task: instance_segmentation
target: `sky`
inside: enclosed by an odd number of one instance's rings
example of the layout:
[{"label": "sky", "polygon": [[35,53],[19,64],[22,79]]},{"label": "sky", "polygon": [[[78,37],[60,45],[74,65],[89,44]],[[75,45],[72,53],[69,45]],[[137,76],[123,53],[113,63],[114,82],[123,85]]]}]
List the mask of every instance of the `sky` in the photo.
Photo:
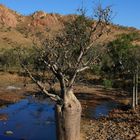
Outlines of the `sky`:
[{"label": "sky", "polygon": [[110,5],[111,5],[112,8],[114,13],[114,17],[112,20],[112,21],[114,24],[118,24],[123,26],[134,27],[140,29],[140,0],[4,0],[0,0],[0,4],[2,4],[9,8],[14,10],[21,14],[26,15],[32,14],[34,12],[38,10],[40,10],[44,11],[48,13],[57,13],[65,15],[68,14],[75,14],[78,8],[79,8],[82,6],[82,2],[87,11],[87,15],[90,16],[92,15],[93,11],[93,7],[100,1],[100,2],[104,7]]}]

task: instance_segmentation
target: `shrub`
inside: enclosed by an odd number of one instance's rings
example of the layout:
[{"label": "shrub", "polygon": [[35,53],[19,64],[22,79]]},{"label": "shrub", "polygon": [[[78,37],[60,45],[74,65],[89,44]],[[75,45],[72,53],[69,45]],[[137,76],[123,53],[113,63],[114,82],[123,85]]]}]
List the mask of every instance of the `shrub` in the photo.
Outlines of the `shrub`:
[{"label": "shrub", "polygon": [[103,83],[105,89],[112,88],[112,84],[113,86],[112,80],[106,79],[105,80],[104,78]]}]

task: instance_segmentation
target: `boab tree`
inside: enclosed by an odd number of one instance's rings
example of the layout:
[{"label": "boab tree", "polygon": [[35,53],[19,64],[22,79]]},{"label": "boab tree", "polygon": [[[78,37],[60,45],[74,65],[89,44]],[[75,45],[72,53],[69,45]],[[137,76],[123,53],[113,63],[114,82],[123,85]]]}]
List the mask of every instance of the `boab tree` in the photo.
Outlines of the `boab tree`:
[{"label": "boab tree", "polygon": [[[41,81],[38,81],[33,75],[30,70],[24,62],[21,63],[23,67],[29,75],[30,77],[47,96],[56,101],[56,112],[57,128],[58,140],[80,140],[80,128],[81,110],[81,105],[79,101],[74,94],[73,88],[76,78],[79,74],[79,73],[88,69],[95,63],[97,63],[101,54],[101,50],[99,47],[97,50],[97,42],[99,42],[99,38],[108,30],[106,27],[110,20],[110,15],[111,11],[110,7],[103,9],[100,5],[96,11],[95,15],[97,19],[96,23],[91,19],[86,17],[83,9],[80,15],[75,16],[70,20],[64,23],[64,27],[60,33],[52,39],[47,39],[44,44],[42,48],[35,48],[39,55],[38,61],[48,69],[50,73],[52,73],[54,79],[53,82],[56,81],[60,84],[60,94],[55,93],[55,90],[53,90],[52,82],[49,79],[50,86],[52,87],[48,91]],[[37,64],[39,68],[39,63],[37,63]]]}]

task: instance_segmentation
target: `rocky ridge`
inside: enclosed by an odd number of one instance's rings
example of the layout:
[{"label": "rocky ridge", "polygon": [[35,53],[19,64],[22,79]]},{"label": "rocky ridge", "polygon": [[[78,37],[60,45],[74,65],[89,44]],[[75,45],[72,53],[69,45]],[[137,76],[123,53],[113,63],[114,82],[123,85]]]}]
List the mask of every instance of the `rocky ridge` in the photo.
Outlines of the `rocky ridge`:
[{"label": "rocky ridge", "polygon": [[[64,22],[74,19],[75,15],[62,15],[51,13],[49,14],[42,11],[38,11],[30,15],[24,16],[14,11],[9,9],[2,5],[0,5],[0,37],[1,35],[0,42],[0,48],[6,48],[20,46],[32,46],[34,40],[38,41],[38,45],[41,39],[42,40],[46,38],[55,36],[64,26]],[[134,28],[128,28],[111,24],[106,27],[110,29],[110,32],[105,34],[101,39],[100,42],[108,41],[112,40],[118,35],[124,33],[134,32],[138,32],[140,31]],[[93,21],[93,25],[95,22],[96,21]]]}]

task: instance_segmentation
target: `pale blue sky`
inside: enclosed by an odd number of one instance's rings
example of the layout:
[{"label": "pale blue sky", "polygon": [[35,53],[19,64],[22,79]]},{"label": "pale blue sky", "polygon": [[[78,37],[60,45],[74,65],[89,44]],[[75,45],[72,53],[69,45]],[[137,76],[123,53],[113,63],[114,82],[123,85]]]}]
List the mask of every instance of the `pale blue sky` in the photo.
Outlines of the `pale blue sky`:
[{"label": "pale blue sky", "polygon": [[[76,9],[77,9],[81,6],[82,0],[0,0],[0,3],[22,14],[27,15],[32,13],[36,11],[37,10],[42,10],[48,13],[52,13],[69,14],[76,13]],[[126,26],[130,26],[135,27],[140,29],[140,0],[100,0],[103,5],[103,6],[112,5],[113,10],[116,16],[114,17],[113,22],[113,23],[122,25]],[[91,15],[92,10],[91,10],[95,3],[97,4],[98,1],[96,0],[83,0],[84,2],[85,7],[87,7],[88,11],[88,15]]]}]

